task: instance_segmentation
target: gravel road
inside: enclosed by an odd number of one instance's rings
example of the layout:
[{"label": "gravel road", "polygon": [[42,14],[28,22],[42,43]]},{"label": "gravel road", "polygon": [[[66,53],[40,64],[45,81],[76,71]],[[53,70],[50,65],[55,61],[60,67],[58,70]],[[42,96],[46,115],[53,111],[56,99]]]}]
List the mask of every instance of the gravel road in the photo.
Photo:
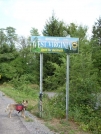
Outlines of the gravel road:
[{"label": "gravel road", "polygon": [[33,120],[30,122],[26,122],[17,111],[14,111],[12,114],[12,118],[8,118],[8,114],[9,113],[5,112],[6,106],[10,103],[15,103],[14,101],[6,96],[0,91],[0,134],[56,134],[56,133],[49,130],[42,122],[43,121],[38,120],[38,118],[34,116],[27,111],[26,110],[25,115],[31,119]]},{"label": "gravel road", "polygon": [[49,98],[51,98],[55,96],[56,95],[58,94],[54,92],[44,92],[44,94],[47,94]]}]

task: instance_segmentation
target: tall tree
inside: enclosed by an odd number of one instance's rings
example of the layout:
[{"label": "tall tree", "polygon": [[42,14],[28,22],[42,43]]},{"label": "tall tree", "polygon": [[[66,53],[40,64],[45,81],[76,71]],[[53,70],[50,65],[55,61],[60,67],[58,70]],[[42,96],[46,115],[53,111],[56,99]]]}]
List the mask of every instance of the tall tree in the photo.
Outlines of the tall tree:
[{"label": "tall tree", "polygon": [[39,34],[38,29],[34,28],[33,27],[30,31],[31,36],[39,36]]},{"label": "tall tree", "polygon": [[[59,37],[63,37],[64,35],[64,30],[67,34],[67,28],[64,22],[63,21],[59,21],[55,16],[53,13],[52,17],[49,18],[49,21],[48,19],[44,27],[43,32],[42,32],[44,36],[50,36]],[[48,78],[46,77],[52,76],[54,73],[54,69],[55,69],[51,63],[50,62],[50,61],[59,64],[57,65],[61,65],[61,62],[59,58],[63,55],[62,54],[58,54],[54,53],[52,54],[44,54],[44,62],[43,60],[44,64],[44,80]],[[46,89],[48,85],[47,86],[47,82],[44,82],[44,86]],[[51,83],[49,84],[50,86],[51,84]]]},{"label": "tall tree", "polygon": [[92,57],[94,66],[98,71],[98,81],[101,87],[101,17],[99,17],[99,18],[95,23],[93,27],[92,34],[91,42],[93,51],[92,53]]},{"label": "tall tree", "polygon": [[80,41],[81,40],[83,39],[83,40],[87,38],[86,34],[88,29],[87,26],[78,25],[73,23],[70,23],[68,26],[68,30],[67,30],[70,36],[73,37],[79,37]]},{"label": "tall tree", "polygon": [[16,38],[17,40],[17,35],[15,33],[15,29],[11,27],[8,27],[4,29],[2,27],[0,30],[0,70],[2,77],[2,81],[9,79],[10,79],[16,74],[13,72],[17,71],[10,65],[10,62],[16,58],[18,54],[16,50],[15,43]]},{"label": "tall tree", "polygon": [[47,19],[46,25],[44,27],[43,32],[42,32],[44,36],[55,36],[62,37],[63,35],[63,31],[67,31],[65,23],[63,21],[59,21],[55,16],[54,13],[51,18],[50,17],[48,21]]},{"label": "tall tree", "polygon": [[94,45],[101,46],[101,17],[99,17],[99,18],[95,23],[93,27],[92,34],[92,40],[96,42],[95,43]]},{"label": "tall tree", "polygon": [[[39,72],[40,68],[39,70],[40,66],[40,55],[36,53],[33,54],[30,50],[30,56],[33,62],[32,63],[32,70],[33,74],[32,74],[34,77],[35,78],[34,81],[35,82],[38,84],[39,84],[39,81],[40,77],[39,79],[40,75],[39,76],[40,70]],[[40,36],[39,32],[37,31],[39,30],[33,27],[30,31],[30,35],[33,36]],[[30,42],[31,38],[30,36],[29,38],[28,41],[29,39],[29,44],[31,44],[31,40]]]}]

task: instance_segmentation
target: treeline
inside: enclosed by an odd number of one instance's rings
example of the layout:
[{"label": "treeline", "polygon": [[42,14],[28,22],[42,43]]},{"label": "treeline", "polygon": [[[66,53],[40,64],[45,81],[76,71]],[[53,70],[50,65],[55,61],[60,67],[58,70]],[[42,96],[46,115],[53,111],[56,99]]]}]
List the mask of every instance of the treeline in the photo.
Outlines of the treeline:
[{"label": "treeline", "polygon": [[[98,18],[95,22],[92,28],[92,35],[90,39],[87,38],[87,26],[78,25],[73,23],[67,25],[63,21],[59,21],[53,14],[52,16],[46,23],[44,27],[42,32],[43,36],[54,36],[63,37],[70,35],[71,37],[75,37],[79,38],[79,54],[70,54],[70,104],[69,102],[70,107],[69,112],[70,112],[69,116],[75,120],[82,123],[82,127],[84,130],[88,130],[93,132],[97,134],[101,134],[101,123],[100,102],[100,98],[98,101],[98,95],[101,91],[101,18]],[[11,83],[17,88],[23,84],[30,84],[30,83],[39,85],[40,75],[40,55],[30,52],[30,44],[31,43],[30,37],[34,35],[39,35],[38,29],[34,28],[31,29],[30,34],[28,38],[18,36],[15,31],[17,31],[12,27],[8,27],[4,29],[0,28],[0,73],[1,77],[0,82],[1,84],[5,83]],[[60,110],[58,117],[65,118],[65,100],[66,66],[66,54],[43,54],[43,90],[58,90],[60,93],[57,99],[54,100],[53,103],[57,104],[53,110],[53,116],[57,109],[57,116]]]}]

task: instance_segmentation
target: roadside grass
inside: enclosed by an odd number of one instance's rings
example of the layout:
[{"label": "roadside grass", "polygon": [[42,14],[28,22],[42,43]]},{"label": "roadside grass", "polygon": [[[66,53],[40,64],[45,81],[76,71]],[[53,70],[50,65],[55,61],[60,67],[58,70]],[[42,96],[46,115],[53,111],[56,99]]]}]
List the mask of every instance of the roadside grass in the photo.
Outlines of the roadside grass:
[{"label": "roadside grass", "polygon": [[31,95],[27,93],[24,91],[20,91],[16,89],[9,85],[2,85],[1,87],[0,85],[0,90],[8,97],[12,98],[16,103],[20,103],[24,100],[28,100],[29,105],[28,106],[27,110],[31,112],[32,109],[34,109],[34,107],[37,103],[38,99],[38,90],[34,89],[36,90],[33,89],[33,91]]},{"label": "roadside grass", "polygon": [[33,122],[33,119],[29,118],[31,117],[26,116],[25,121],[28,122]]},{"label": "roadside grass", "polygon": [[[53,117],[52,116],[49,110],[50,110],[50,106],[46,104],[50,101],[50,100],[46,94],[44,97],[43,95],[43,106],[46,106],[45,111],[43,111],[43,118],[39,118],[49,129],[56,132],[60,134],[90,134],[81,130],[78,124],[73,121],[69,120],[71,121],[68,121],[68,123],[66,119],[57,119]],[[36,84],[34,89],[34,85],[28,85],[31,87],[28,87],[27,91],[25,90],[21,90],[21,91],[14,88],[10,85],[6,84],[0,86],[0,90],[7,96],[13,99],[15,102],[20,103],[23,101],[21,100],[28,100],[29,104],[27,110],[34,115],[37,115],[35,116],[39,117],[38,105],[39,97],[38,99],[39,95],[39,91],[38,86],[36,89]],[[27,117],[25,119],[26,122],[32,122],[33,120],[31,118]]]},{"label": "roadside grass", "polygon": [[45,124],[50,130],[54,130],[55,132],[59,132],[59,134],[91,134],[86,132],[85,132],[81,130],[78,124],[73,121],[69,121],[71,120],[67,121],[66,119],[53,119],[50,121],[45,123]]}]

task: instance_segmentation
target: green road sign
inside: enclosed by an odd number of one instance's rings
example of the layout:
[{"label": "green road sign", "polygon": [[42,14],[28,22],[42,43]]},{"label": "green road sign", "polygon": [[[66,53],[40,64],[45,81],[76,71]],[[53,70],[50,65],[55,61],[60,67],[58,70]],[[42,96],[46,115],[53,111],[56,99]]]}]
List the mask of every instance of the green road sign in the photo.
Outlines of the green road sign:
[{"label": "green road sign", "polygon": [[79,43],[79,38],[75,38],[59,37],[55,37],[39,36],[32,36],[31,39],[31,51],[37,53],[78,53]]}]

